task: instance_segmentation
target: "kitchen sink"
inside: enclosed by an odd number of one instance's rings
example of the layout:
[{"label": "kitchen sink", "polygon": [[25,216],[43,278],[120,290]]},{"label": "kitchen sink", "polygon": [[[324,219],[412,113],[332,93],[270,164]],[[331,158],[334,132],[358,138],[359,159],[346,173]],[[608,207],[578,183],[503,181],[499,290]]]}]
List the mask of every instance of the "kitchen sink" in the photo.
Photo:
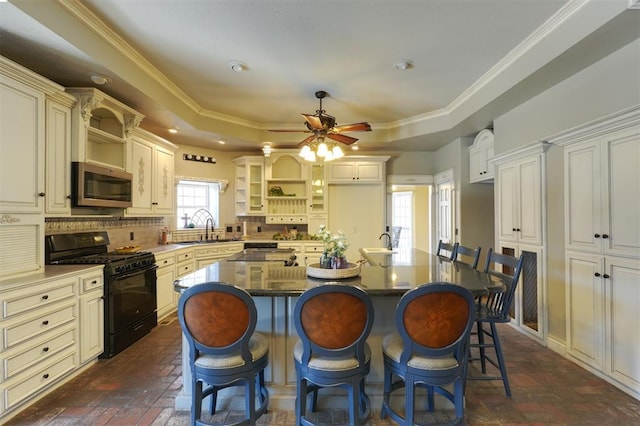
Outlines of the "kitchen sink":
[{"label": "kitchen sink", "polygon": [[209,240],[199,240],[187,241],[175,242],[175,244],[185,245],[202,244],[211,244],[227,242],[234,241],[233,239],[211,239]]},{"label": "kitchen sink", "polygon": [[398,252],[397,251],[397,250],[385,248],[383,247],[373,247],[371,248],[361,248],[359,249],[362,254],[386,254],[390,255]]}]

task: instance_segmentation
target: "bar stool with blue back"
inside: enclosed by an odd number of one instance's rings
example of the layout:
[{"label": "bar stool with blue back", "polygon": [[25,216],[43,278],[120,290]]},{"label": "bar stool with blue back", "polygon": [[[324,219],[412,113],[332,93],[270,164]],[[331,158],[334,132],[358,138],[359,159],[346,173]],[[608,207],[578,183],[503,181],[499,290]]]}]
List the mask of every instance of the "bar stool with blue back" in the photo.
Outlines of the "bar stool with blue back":
[{"label": "bar stool with blue back", "polygon": [[[523,264],[524,259],[523,255],[517,258],[513,256],[497,253],[490,248],[487,255],[484,271],[504,283],[504,287],[489,288],[489,295],[482,299],[478,307],[478,311],[476,315],[477,334],[477,341],[470,344],[470,348],[476,348],[479,354],[477,358],[471,357],[470,361],[480,361],[482,375],[468,375],[467,380],[502,380],[507,397],[511,395],[506,366],[496,324],[501,323],[508,323],[510,319],[509,311],[511,307]],[[500,376],[487,375],[487,361],[500,371]],[[495,359],[488,355],[487,350],[493,348],[495,353]],[[502,265],[501,270],[497,265]]]},{"label": "bar stool with blue back", "polygon": [[[458,244],[456,248],[456,255],[454,261],[465,264],[472,267],[474,269],[476,269],[479,262],[480,255],[481,251],[481,247],[479,246],[475,249]],[[461,258],[462,255],[465,258]]]},{"label": "bar stool with blue back", "polygon": [[369,414],[370,410],[369,400],[364,390],[365,378],[370,370],[371,351],[366,341],[373,325],[374,313],[372,301],[364,291],[356,286],[328,283],[310,289],[304,292],[297,301],[294,310],[294,322],[300,340],[294,346],[294,360],[297,376],[296,413],[296,425],[310,425],[315,424],[308,418],[307,407],[307,397],[310,392],[313,396],[311,410],[315,412],[319,390],[328,387],[339,387],[348,389],[350,425],[362,425]]},{"label": "bar stool with blue back", "polygon": [[[213,424],[201,419],[202,403],[207,396],[211,396],[211,415],[215,415],[218,390],[232,386],[244,386],[246,417],[233,425],[255,425],[258,418],[267,411],[269,396],[264,379],[264,370],[268,363],[268,341],[263,335],[254,332],[257,320],[257,312],[253,299],[245,290],[228,284],[217,282],[210,282],[194,286],[184,291],[179,300],[178,316],[181,327],[189,346],[189,365],[192,375],[192,394],[191,425]],[[256,408],[256,393],[260,405]]]},{"label": "bar stool with blue back", "polygon": [[[455,418],[453,423],[464,423],[464,386],[467,362],[469,336],[474,321],[475,305],[472,293],[463,287],[450,283],[436,282],[419,286],[404,294],[395,311],[396,332],[386,335],[383,342],[384,376],[384,391],[381,418],[388,416],[401,425],[414,425],[415,409],[415,387],[427,388],[427,406],[430,411],[434,410],[434,392],[443,396],[454,404]],[[405,417],[391,407],[390,401],[393,391],[405,388]],[[453,393],[444,387],[453,384]],[[394,376],[398,377],[397,381],[393,381]]]},{"label": "bar stool with blue back", "polygon": [[446,243],[439,239],[436,255],[442,259],[453,261],[456,257],[456,252],[458,243],[450,244],[451,243]]}]

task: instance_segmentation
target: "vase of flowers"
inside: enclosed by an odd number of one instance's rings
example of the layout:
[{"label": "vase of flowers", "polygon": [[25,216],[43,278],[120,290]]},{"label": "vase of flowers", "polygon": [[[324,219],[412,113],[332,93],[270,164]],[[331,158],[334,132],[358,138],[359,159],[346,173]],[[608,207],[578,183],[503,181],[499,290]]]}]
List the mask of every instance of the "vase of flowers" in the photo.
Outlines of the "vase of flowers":
[{"label": "vase of flowers", "polygon": [[320,260],[320,267],[326,269],[330,268],[335,269],[339,269],[348,268],[348,263],[345,254],[349,245],[345,235],[341,230],[334,234],[327,230],[325,225],[321,225],[318,234],[324,245],[323,254]]}]

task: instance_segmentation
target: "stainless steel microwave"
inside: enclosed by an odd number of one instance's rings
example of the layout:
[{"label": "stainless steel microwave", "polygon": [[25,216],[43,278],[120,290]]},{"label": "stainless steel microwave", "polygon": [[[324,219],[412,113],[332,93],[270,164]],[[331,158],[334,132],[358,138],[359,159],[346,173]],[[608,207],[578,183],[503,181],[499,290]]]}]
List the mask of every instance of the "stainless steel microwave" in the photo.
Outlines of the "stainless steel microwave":
[{"label": "stainless steel microwave", "polygon": [[77,207],[125,208],[132,206],[132,174],[118,170],[87,163],[77,162],[72,162],[72,206]]}]

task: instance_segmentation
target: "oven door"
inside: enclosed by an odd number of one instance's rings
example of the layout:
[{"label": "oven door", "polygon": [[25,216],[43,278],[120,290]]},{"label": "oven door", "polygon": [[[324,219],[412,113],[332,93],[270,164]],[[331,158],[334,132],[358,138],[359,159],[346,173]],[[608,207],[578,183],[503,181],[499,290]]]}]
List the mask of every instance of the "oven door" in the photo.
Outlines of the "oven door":
[{"label": "oven door", "polygon": [[145,269],[121,275],[114,275],[110,281],[107,312],[108,316],[107,321],[109,325],[108,333],[113,334],[143,319],[156,311],[157,307],[156,290],[156,274],[157,264]]}]

